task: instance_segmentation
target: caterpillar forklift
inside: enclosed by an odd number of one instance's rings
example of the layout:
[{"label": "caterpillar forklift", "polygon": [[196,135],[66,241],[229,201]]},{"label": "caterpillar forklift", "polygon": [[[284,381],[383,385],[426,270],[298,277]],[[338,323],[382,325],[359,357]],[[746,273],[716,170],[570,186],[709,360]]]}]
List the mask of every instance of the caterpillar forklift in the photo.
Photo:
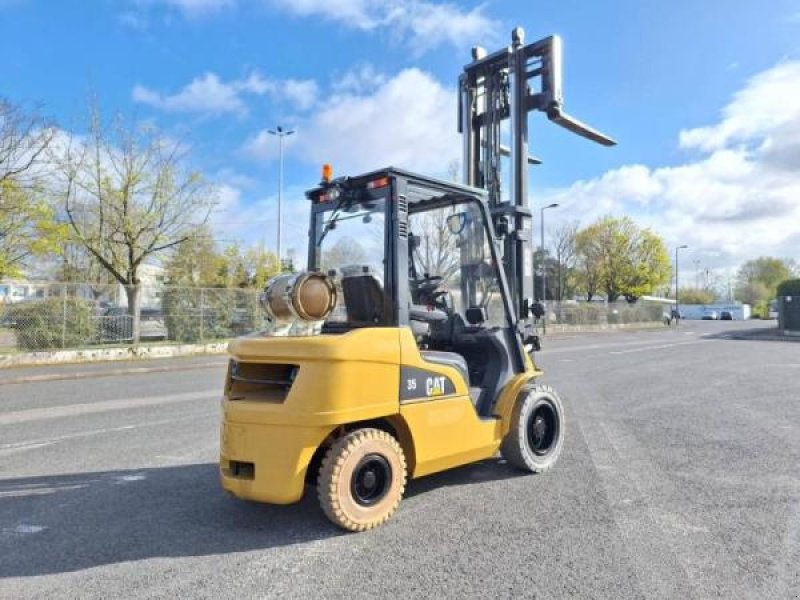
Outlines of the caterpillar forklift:
[{"label": "caterpillar forklift", "polygon": [[[512,32],[512,45],[490,54],[477,47],[459,80],[459,129],[463,137],[463,186],[391,167],[356,176],[334,177],[326,164],[320,185],[308,192],[310,219],[307,271],[279,275],[266,285],[260,301],[273,323],[269,332],[247,335],[232,342],[222,405],[220,473],[223,488],[239,498],[278,504],[296,503],[314,483],[323,512],[333,523],[347,530],[363,531],[384,523],[396,511],[408,480],[495,456],[499,452],[512,466],[535,474],[552,468],[563,449],[565,425],[562,404],[554,390],[538,381],[542,374],[532,358],[539,345],[536,325],[544,310],[533,298],[531,212],[527,205],[526,169],[538,160],[527,155],[527,119],[529,111],[543,111],[551,121],[600,144],[613,145],[614,141],[564,113],[561,85],[561,41],[556,35],[525,46],[520,27]],[[510,189],[504,193],[501,163],[510,163]],[[502,145],[504,131],[511,145]]]}]

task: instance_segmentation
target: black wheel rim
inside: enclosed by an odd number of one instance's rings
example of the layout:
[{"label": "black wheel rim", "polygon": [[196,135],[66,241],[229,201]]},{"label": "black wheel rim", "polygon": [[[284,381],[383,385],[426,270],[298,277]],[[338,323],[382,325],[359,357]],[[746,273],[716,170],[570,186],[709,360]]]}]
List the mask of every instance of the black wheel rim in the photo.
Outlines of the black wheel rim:
[{"label": "black wheel rim", "polygon": [[528,421],[527,432],[528,444],[532,452],[538,456],[542,456],[546,455],[553,450],[558,439],[559,427],[559,422],[558,415],[554,406],[549,402],[545,401],[535,407],[530,416]]},{"label": "black wheel rim", "polygon": [[356,503],[363,506],[370,506],[380,501],[386,494],[390,487],[392,479],[392,470],[388,461],[382,456],[378,454],[368,454],[361,459],[354,469],[351,481],[351,492]]}]

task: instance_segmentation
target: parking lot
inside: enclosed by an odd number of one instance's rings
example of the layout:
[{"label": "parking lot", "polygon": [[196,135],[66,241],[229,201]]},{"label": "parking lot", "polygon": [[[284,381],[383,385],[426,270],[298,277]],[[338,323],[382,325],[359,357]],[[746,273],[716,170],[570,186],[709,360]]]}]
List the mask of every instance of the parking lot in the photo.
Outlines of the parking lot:
[{"label": "parking lot", "polygon": [[286,597],[795,598],[800,597],[800,343],[739,340],[735,333],[759,325],[737,322],[683,322],[679,328],[596,334],[565,335],[547,340],[537,359],[566,405],[567,435],[565,451],[555,469],[544,475],[522,476],[497,459],[411,482],[399,512],[386,526],[363,534],[344,534],[322,517],[312,492],[300,504],[282,507],[246,503],[226,496],[217,484],[218,413],[225,358],[211,357],[145,363],[0,371],[0,597]]}]

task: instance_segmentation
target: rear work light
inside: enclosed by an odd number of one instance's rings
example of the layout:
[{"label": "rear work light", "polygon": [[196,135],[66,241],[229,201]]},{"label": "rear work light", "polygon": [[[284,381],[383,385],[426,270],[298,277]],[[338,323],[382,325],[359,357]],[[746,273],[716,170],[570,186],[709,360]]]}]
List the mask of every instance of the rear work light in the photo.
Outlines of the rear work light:
[{"label": "rear work light", "polygon": [[382,177],[368,182],[366,187],[371,190],[387,186],[389,185],[390,181],[389,177]]},{"label": "rear work light", "polygon": [[319,194],[319,202],[323,203],[337,200],[340,196],[340,191],[336,188],[331,188],[325,193]]}]

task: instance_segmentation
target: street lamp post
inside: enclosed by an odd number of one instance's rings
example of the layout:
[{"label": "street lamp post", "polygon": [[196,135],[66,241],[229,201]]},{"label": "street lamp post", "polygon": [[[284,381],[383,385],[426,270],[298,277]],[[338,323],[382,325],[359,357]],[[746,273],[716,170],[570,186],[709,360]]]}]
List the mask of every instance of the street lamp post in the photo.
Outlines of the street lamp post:
[{"label": "street lamp post", "polygon": [[675,247],[675,279],[676,309],[676,314],[678,319],[680,318],[679,301],[679,250],[689,248],[686,244]]},{"label": "street lamp post", "polygon": [[283,270],[281,246],[282,236],[282,199],[283,177],[283,138],[295,134],[294,130],[284,130],[282,126],[278,126],[275,130],[268,130],[269,134],[279,137],[279,175],[278,198],[277,225],[277,254],[279,271]]},{"label": "street lamp post", "polygon": [[544,233],[545,229],[544,224],[544,211],[547,209],[559,207],[559,203],[553,203],[540,209],[540,222],[541,244],[540,248],[541,254],[542,282],[542,304],[546,306],[546,271],[545,248]]}]

